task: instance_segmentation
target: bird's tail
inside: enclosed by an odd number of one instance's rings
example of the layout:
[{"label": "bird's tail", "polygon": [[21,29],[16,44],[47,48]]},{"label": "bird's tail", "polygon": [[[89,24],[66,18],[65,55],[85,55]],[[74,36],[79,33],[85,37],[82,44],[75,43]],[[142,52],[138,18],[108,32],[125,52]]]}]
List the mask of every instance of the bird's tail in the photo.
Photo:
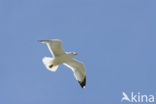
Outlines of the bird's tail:
[{"label": "bird's tail", "polygon": [[44,57],[42,60],[43,63],[48,70],[55,72],[57,70],[58,66],[59,65],[53,65],[53,60],[55,59],[48,57]]}]

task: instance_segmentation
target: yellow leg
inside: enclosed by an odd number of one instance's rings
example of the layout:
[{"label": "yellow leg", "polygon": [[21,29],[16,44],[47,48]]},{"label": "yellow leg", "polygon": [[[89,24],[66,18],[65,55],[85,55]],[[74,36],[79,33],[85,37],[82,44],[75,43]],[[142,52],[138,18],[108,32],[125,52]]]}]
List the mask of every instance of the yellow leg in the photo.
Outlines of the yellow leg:
[{"label": "yellow leg", "polygon": [[50,65],[49,68],[52,68],[53,66],[54,65]]}]

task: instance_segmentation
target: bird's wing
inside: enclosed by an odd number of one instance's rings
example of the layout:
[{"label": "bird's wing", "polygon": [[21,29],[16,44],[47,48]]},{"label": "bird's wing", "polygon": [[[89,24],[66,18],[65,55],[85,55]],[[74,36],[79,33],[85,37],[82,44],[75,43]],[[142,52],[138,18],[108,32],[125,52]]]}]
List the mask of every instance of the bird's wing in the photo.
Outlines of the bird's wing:
[{"label": "bird's wing", "polygon": [[65,54],[65,53],[62,47],[62,41],[60,40],[40,40],[41,43],[46,43],[51,53],[54,57],[59,56]]},{"label": "bird's wing", "polygon": [[65,65],[70,68],[71,68],[74,73],[74,75],[76,79],[76,81],[77,79],[80,84],[82,88],[84,88],[86,84],[86,72],[84,66],[81,62],[80,62],[76,60],[72,59],[69,61],[64,63],[64,65]]}]

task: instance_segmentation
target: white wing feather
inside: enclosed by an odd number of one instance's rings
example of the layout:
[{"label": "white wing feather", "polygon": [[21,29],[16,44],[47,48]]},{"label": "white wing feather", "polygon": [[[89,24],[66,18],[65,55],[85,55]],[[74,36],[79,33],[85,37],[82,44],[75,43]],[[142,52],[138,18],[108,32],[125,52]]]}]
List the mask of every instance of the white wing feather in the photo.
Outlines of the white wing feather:
[{"label": "white wing feather", "polygon": [[81,62],[80,62],[76,60],[72,59],[71,60],[63,64],[65,65],[70,68],[71,68],[74,73],[75,78],[79,81],[82,82],[83,82],[86,76],[86,72],[84,66]]},{"label": "white wing feather", "polygon": [[46,43],[51,53],[54,57],[60,56],[64,54],[65,54],[65,53],[62,47],[62,41],[60,40],[40,40],[41,43]]}]

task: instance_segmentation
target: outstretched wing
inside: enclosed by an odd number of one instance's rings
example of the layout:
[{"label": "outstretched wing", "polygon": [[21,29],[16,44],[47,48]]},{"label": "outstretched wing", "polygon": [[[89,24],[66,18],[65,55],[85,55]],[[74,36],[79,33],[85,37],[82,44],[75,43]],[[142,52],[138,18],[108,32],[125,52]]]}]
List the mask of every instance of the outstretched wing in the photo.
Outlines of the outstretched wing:
[{"label": "outstretched wing", "polygon": [[82,88],[84,88],[86,84],[86,72],[84,66],[81,62],[77,61],[78,60],[71,59],[71,60],[63,64],[65,65],[70,68],[71,68],[74,73],[74,77],[75,75],[76,81],[77,79],[80,84]]},{"label": "outstretched wing", "polygon": [[65,53],[62,47],[62,41],[60,40],[40,40],[41,43],[46,43],[52,55],[55,57],[65,54]]}]

